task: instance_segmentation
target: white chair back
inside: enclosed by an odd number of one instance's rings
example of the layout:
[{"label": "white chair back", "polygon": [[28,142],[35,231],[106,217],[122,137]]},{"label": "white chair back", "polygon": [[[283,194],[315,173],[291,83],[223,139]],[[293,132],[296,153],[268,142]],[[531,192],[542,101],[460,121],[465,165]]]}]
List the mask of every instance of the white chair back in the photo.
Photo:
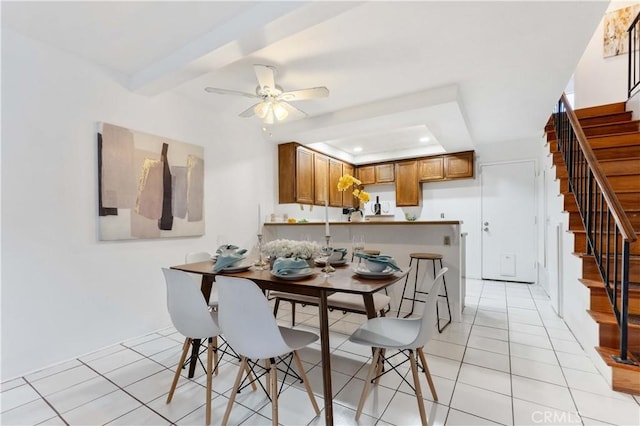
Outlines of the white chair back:
[{"label": "white chair back", "polygon": [[426,344],[437,329],[437,320],[438,322],[436,307],[438,300],[438,295],[440,292],[442,282],[442,278],[449,268],[443,267],[435,277],[424,304],[422,316],[420,324],[420,330],[417,337],[411,344],[407,345],[407,348],[418,348]]},{"label": "white chair back", "polygon": [[203,252],[191,252],[186,254],[185,259],[185,263],[192,263],[201,262],[209,260],[211,260],[212,256],[210,253],[202,251]]},{"label": "white chair back", "polygon": [[177,270],[162,268],[165,278],[167,289],[167,306],[174,327],[182,334],[186,337],[202,339],[217,336],[220,332],[219,328],[215,321],[201,292],[199,286],[187,273]]},{"label": "white chair back", "polygon": [[253,282],[247,279],[218,275],[216,279],[219,297],[219,321],[220,327],[226,339],[236,352],[250,359],[263,359],[275,357],[291,352],[291,348],[285,343],[267,299],[258,286]]}]

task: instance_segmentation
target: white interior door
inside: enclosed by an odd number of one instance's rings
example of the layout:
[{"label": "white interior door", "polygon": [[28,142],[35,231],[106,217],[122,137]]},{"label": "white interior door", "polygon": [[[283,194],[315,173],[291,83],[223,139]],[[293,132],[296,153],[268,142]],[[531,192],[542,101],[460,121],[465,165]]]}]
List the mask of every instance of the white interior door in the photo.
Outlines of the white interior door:
[{"label": "white interior door", "polygon": [[536,271],[536,231],[535,176],[534,161],[517,162],[481,165],[482,199],[482,276],[485,279],[535,283]]}]

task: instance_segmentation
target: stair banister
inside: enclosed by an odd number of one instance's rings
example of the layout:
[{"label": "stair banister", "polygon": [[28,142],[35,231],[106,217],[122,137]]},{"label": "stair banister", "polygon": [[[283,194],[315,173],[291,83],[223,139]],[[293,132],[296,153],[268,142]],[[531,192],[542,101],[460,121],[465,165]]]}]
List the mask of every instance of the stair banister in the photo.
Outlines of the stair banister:
[{"label": "stair banister", "polygon": [[[598,162],[592,150],[576,115],[563,92],[555,116],[554,124],[559,148],[562,154],[568,173],[569,189],[574,195],[586,231],[587,243],[587,254],[593,256],[601,276],[620,330],[620,355],[613,358],[620,363],[635,363],[627,358],[628,332],[629,261],[630,243],[637,239],[634,229],[615,193]],[[613,256],[610,252],[611,240],[611,217],[613,221]],[[618,236],[622,237],[621,246],[622,250],[621,257],[618,255]],[[606,207],[606,234],[603,229],[604,211]],[[613,258],[613,277],[610,273],[610,267]],[[620,306],[618,309],[618,293],[620,293]],[[606,237],[606,251],[602,248]],[[607,264],[603,266],[603,258]],[[613,279],[613,289],[610,288]]]}]

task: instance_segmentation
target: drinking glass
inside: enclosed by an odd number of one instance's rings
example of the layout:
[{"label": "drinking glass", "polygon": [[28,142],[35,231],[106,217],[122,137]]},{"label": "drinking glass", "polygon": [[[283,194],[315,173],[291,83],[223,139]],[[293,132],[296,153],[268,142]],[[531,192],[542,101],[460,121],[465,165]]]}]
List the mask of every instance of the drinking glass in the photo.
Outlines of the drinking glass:
[{"label": "drinking glass", "polygon": [[356,235],[352,237],[352,261],[353,261],[355,254],[358,253],[362,252],[364,250],[365,244],[364,235],[359,234],[361,235]]}]

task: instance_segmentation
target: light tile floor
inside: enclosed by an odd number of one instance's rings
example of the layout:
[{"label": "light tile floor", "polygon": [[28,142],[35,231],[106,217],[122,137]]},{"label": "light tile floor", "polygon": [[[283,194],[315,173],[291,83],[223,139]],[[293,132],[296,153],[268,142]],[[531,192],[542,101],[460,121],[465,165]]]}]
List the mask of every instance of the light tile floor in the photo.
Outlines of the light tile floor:
[{"label": "light tile floor", "polygon": [[[555,315],[544,292],[537,286],[489,281],[467,280],[466,308],[461,323],[453,323],[426,345],[425,350],[439,398],[437,403],[431,399],[426,381],[421,377],[429,423],[433,425],[478,425],[595,424],[640,425],[640,398],[612,391],[590,361],[563,321]],[[64,424],[83,425],[111,424],[118,425],[204,424],[204,371],[199,369],[194,379],[181,378],[172,403],[167,405],[165,401],[183,339],[173,328],[168,328],[2,384],[0,423],[6,425]],[[355,425],[354,415],[370,359],[370,349],[348,342],[347,337],[366,319],[361,315],[331,312],[332,379],[334,394],[335,425]],[[398,375],[388,374],[368,398],[359,425],[419,425],[417,405],[411,390]],[[280,397],[279,412],[280,423],[287,425],[323,425],[325,418],[315,416],[302,385],[288,380]],[[271,408],[264,393],[245,390],[239,395],[230,420],[230,424],[270,425]],[[220,424],[238,364],[227,358],[215,378],[212,405],[213,424]],[[300,351],[319,405],[323,405],[319,343]],[[299,328],[318,331],[317,309],[313,307],[298,307]],[[277,318],[284,325],[289,325],[291,314],[285,302]]]}]

